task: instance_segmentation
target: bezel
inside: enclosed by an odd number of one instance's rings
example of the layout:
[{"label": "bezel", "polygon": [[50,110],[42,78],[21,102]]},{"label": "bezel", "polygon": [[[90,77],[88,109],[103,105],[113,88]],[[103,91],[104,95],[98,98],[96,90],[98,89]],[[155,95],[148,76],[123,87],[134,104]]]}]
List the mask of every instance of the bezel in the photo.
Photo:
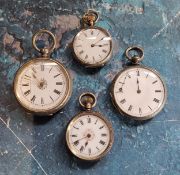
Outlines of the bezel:
[{"label": "bezel", "polygon": [[[112,101],[113,104],[120,113],[121,115],[129,117],[136,120],[146,120],[150,119],[154,117],[159,113],[160,113],[163,108],[165,105],[167,98],[167,89],[165,83],[165,82],[159,73],[159,72],[154,69],[141,65],[132,65],[134,66],[129,66],[124,69],[117,74],[114,79],[111,86],[110,94]],[[117,103],[115,99],[114,88],[116,82],[119,76],[124,72],[133,68],[143,68],[148,70],[152,72],[157,75],[162,82],[164,89],[164,97],[163,101],[161,105],[155,112],[150,115],[148,115],[141,117],[128,114],[124,111],[121,108]]]},{"label": "bezel", "polygon": [[[110,150],[113,144],[114,140],[114,134],[113,130],[112,125],[109,121],[98,112],[92,111],[83,111],[85,112],[81,112],[74,117],[73,118],[69,123],[67,127],[66,134],[66,142],[68,147],[72,154],[81,159],[87,161],[95,161],[100,159],[106,155]],[[71,129],[71,128],[78,119],[82,116],[84,116],[85,115],[94,115],[101,119],[105,122],[109,129],[110,135],[110,139],[107,147],[100,155],[89,158],[88,158],[84,156],[79,155],[79,154],[74,148],[71,144],[69,140],[70,140],[69,137],[69,133]]]},{"label": "bezel", "polygon": [[[36,115],[42,116],[47,115],[51,115],[53,114],[64,107],[69,100],[71,96],[72,92],[72,81],[71,77],[69,73],[66,69],[59,61],[47,58],[46,59],[41,57],[39,58],[35,58],[27,62],[20,67],[17,71],[15,75],[15,77],[13,83],[13,90],[15,95],[18,102],[27,112],[32,113]],[[62,101],[59,103],[53,108],[45,110],[44,109],[38,110],[33,110],[25,105],[24,105],[19,96],[19,94],[17,90],[17,85],[18,87],[17,81],[20,75],[20,73],[30,65],[32,65],[38,62],[47,62],[45,61],[49,62],[53,62],[60,66],[62,71],[63,71],[65,76],[67,80],[67,88],[65,94],[66,94]]]},{"label": "bezel", "polygon": [[[88,68],[95,68],[104,66],[111,58],[112,56],[112,38],[109,32],[106,30],[100,27],[94,26],[90,26],[92,27],[85,28],[81,30],[77,33],[73,39],[72,45],[73,49],[73,53],[74,57],[77,61],[83,65]],[[110,37],[111,41],[110,39],[110,51],[108,55],[101,61],[97,63],[93,64],[90,64],[85,62],[76,55],[75,51],[74,42],[77,36],[78,38],[80,34],[80,33],[86,30],[88,30],[89,29],[96,29],[101,31],[106,34],[106,35]]]}]

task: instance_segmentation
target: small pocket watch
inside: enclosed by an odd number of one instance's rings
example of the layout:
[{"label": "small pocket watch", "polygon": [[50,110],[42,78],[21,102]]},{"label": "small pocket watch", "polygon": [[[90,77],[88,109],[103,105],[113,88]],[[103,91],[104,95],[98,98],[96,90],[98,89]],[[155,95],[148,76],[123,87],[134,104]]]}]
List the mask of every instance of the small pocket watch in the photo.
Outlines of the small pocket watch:
[{"label": "small pocket watch", "polygon": [[88,10],[84,15],[82,19],[82,22],[85,27],[74,37],[73,44],[73,51],[75,55],[75,57],[79,62],[87,67],[89,67],[93,68],[102,66],[107,62],[108,62],[111,57],[112,53],[112,39],[109,33],[104,29],[100,27],[94,26],[94,24],[98,21],[99,17],[98,13],[96,11],[92,10]]},{"label": "small pocket watch", "polygon": [[[138,64],[144,59],[144,53],[142,48],[135,46],[134,47],[130,47],[126,50],[125,54],[127,58],[131,63],[128,67],[118,73],[115,77],[112,85],[111,92],[112,101],[117,108],[121,114],[132,118],[138,120],[144,120],[152,118],[160,112],[164,106],[166,101],[167,96],[167,92],[165,84],[159,73],[151,68],[140,65]],[[137,55],[131,56],[132,52],[136,52]]]},{"label": "small pocket watch", "polygon": [[93,110],[91,109],[95,106],[96,102],[96,97],[91,93],[83,93],[79,98],[79,102],[80,104],[86,111],[80,113],[75,116],[70,122],[67,128],[66,135],[66,139],[67,145],[71,152],[77,157],[83,160],[91,161],[96,160],[98,160],[107,154],[107,152],[111,149],[113,142],[114,138],[113,129],[111,123],[104,117],[98,112],[91,111]]},{"label": "small pocket watch", "polygon": [[[68,101],[71,95],[72,87],[72,81],[70,76],[68,72],[64,66],[58,61],[52,59],[48,56],[54,49],[56,44],[55,37],[50,31],[46,30],[40,30],[34,35],[32,40],[34,48],[42,54],[42,56],[38,58],[34,58],[22,65],[17,72],[14,79],[14,92],[16,97],[18,101],[28,112],[33,113],[37,115],[50,115],[56,112],[64,106]],[[52,37],[53,43],[51,47],[47,48],[39,49],[36,44],[37,35],[47,34]]]}]

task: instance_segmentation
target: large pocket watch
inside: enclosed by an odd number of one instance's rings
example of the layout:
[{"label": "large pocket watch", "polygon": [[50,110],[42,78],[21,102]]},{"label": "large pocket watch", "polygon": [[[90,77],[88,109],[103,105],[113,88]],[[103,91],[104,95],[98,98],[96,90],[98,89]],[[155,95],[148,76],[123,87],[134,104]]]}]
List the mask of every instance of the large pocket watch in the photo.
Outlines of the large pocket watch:
[{"label": "large pocket watch", "polygon": [[113,129],[111,123],[104,117],[98,112],[92,111],[92,107],[94,107],[96,103],[96,97],[91,93],[83,93],[79,98],[80,105],[85,109],[85,111],[78,114],[71,120],[67,128],[66,135],[66,139],[67,145],[71,152],[77,157],[83,160],[91,161],[100,159],[101,158],[106,155],[109,150],[111,149],[113,142],[114,138]]},{"label": "large pocket watch", "polygon": [[[56,44],[55,37],[50,31],[46,30],[39,30],[33,37],[33,44],[34,48],[42,54],[42,56],[38,58],[34,58],[22,65],[17,72],[14,79],[14,92],[17,99],[21,106],[25,108],[28,112],[33,113],[37,115],[50,115],[56,112],[64,106],[68,101],[71,95],[72,87],[72,81],[70,76],[68,72],[64,66],[58,61],[52,59],[48,56],[54,49]],[[36,44],[37,35],[38,36],[44,34],[49,34],[52,38],[53,44],[48,48],[39,49]]]},{"label": "large pocket watch", "polygon": [[92,10],[88,10],[84,15],[82,19],[82,21],[84,28],[74,37],[73,44],[73,49],[75,57],[79,62],[87,67],[89,67],[93,68],[102,66],[110,60],[112,53],[112,39],[109,33],[104,29],[100,27],[94,26],[94,24],[98,21],[99,17],[98,13],[96,11]]},{"label": "large pocket watch", "polygon": [[[165,84],[159,73],[154,69],[138,64],[144,59],[144,53],[142,48],[135,46],[128,48],[125,53],[127,58],[131,63],[131,64],[117,74],[114,79],[111,90],[111,94],[112,100],[114,104],[117,108],[121,114],[132,118],[138,120],[144,120],[149,119],[153,117],[159,113],[163,108],[165,104],[167,96],[167,92]],[[133,57],[132,52],[137,52]]]}]

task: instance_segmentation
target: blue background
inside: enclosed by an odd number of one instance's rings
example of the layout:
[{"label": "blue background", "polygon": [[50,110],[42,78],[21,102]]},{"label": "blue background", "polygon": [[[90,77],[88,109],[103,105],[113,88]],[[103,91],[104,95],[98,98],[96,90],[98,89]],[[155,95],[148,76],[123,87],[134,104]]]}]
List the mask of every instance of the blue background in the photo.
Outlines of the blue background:
[{"label": "blue background", "polygon": [[[180,175],[180,0],[124,0],[70,1],[44,0],[40,1],[32,0],[22,0],[16,1],[6,0],[0,0],[0,175],[75,175],[110,175]],[[52,117],[36,117],[26,114],[24,110],[19,106],[13,94],[12,85],[14,75],[20,65],[39,54],[32,47],[31,39],[33,34],[41,28],[45,28],[51,30],[56,36],[58,44],[56,49],[51,56],[60,61],[69,69],[74,81],[73,92],[71,99],[65,108]],[[145,122],[138,122],[122,117],[112,105],[109,93],[109,89],[114,76],[122,69],[123,59],[123,54],[126,48],[135,44],[143,47],[145,52],[145,57],[143,64],[159,71],[164,78],[166,82],[168,90],[168,99],[164,109],[152,120]],[[100,161],[96,163],[88,163],[80,161],[69,153],[66,147],[64,134],[69,121],[80,109],[78,102],[78,96],[84,91],[90,91],[95,93],[98,99],[96,110],[104,114],[112,123],[115,133],[115,141],[113,147],[108,155]],[[114,42],[113,51],[113,56],[110,62],[101,69],[94,71],[85,69],[76,62],[73,58],[71,44],[73,37],[79,30],[79,20],[83,14],[89,8],[95,8],[100,14],[100,19],[97,25],[106,29],[111,33]]]}]

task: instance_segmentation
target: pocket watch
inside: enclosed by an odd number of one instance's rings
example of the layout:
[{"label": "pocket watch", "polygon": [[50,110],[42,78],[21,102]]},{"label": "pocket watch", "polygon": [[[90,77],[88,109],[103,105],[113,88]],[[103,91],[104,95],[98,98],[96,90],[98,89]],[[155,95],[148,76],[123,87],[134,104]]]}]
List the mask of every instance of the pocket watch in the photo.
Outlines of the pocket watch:
[{"label": "pocket watch", "polygon": [[99,16],[97,12],[93,10],[88,10],[84,15],[82,19],[82,24],[83,22],[84,28],[74,37],[73,44],[73,50],[75,57],[79,62],[87,67],[89,67],[93,68],[103,66],[104,64],[110,60],[112,53],[112,39],[109,33],[104,29],[100,27],[99,27],[93,25],[98,21],[99,17]]},{"label": "pocket watch", "polygon": [[[164,106],[166,101],[167,95],[166,85],[160,75],[157,71],[139,64],[144,58],[144,53],[142,48],[135,46],[128,48],[125,53],[126,57],[132,63],[117,74],[114,79],[111,90],[111,94],[112,100],[114,104],[117,108],[121,114],[132,118],[138,120],[144,120],[152,118],[160,112]],[[136,52],[136,55],[132,56],[132,52]]]},{"label": "pocket watch", "polygon": [[111,149],[113,142],[114,138],[113,129],[111,123],[104,117],[98,112],[92,111],[92,108],[95,106],[96,102],[96,97],[91,93],[83,93],[79,98],[79,102],[81,106],[85,109],[85,111],[78,114],[71,120],[67,128],[66,135],[66,139],[67,145],[72,154],[81,159],[89,161],[98,160],[107,154],[107,152]]},{"label": "pocket watch", "polygon": [[[40,58],[34,58],[22,65],[17,72],[14,79],[14,92],[17,99],[21,106],[25,108],[28,112],[33,113],[37,115],[50,115],[56,112],[64,106],[68,101],[71,95],[72,87],[72,81],[70,75],[64,66],[58,61],[52,59],[48,56],[54,49],[56,44],[55,37],[50,31],[46,30],[41,30],[34,34],[32,41],[34,48],[42,54]],[[36,44],[37,35],[38,36],[43,34],[47,34],[52,37],[53,43],[51,47],[47,48],[39,49]]]}]

